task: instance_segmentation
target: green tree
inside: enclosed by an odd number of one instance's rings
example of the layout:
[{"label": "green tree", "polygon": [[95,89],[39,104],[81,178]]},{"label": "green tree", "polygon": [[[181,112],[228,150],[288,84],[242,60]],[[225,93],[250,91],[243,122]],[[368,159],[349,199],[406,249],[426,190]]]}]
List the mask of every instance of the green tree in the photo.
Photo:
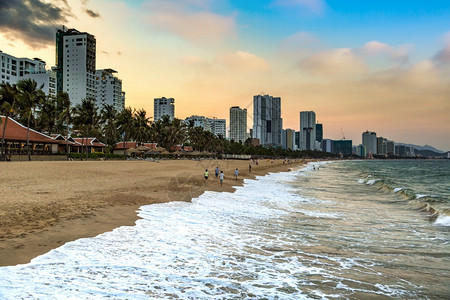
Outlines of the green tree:
[{"label": "green tree", "polygon": [[[3,114],[5,117],[5,121],[3,125],[3,129],[1,143],[0,159],[7,160],[6,154],[6,150],[5,135],[7,126],[8,118],[12,116],[14,112],[18,93],[15,85],[12,86],[8,83],[2,83],[0,86],[0,114]],[[0,122],[2,121],[0,118]]]},{"label": "green tree", "polygon": [[133,111],[130,107],[126,107],[118,116],[118,125],[120,134],[123,136],[124,154],[125,156],[126,154],[126,149],[127,141],[134,133],[134,124]]},{"label": "green tree", "polygon": [[[83,159],[83,151],[84,141],[85,137],[91,137],[89,136],[98,137],[99,135],[99,118],[95,104],[92,99],[83,99],[82,102],[75,107],[74,127],[82,136],[82,150],[81,159]],[[86,144],[85,151],[85,155],[87,161],[88,158],[88,150]]]},{"label": "green tree", "polygon": [[105,159],[107,159],[107,154],[109,146],[114,144],[118,141],[117,119],[118,113],[112,105],[104,105],[101,111],[100,116],[101,114],[102,132],[105,137],[104,141],[107,146],[106,154],[105,155]]},{"label": "green tree", "polygon": [[133,118],[134,125],[133,126],[133,137],[135,141],[139,144],[149,140],[150,134],[150,118],[146,118],[146,112],[143,108],[139,110],[135,111]]},{"label": "green tree", "polygon": [[66,159],[69,160],[69,147],[68,145],[69,131],[73,109],[72,110],[69,95],[65,92],[60,92],[57,96],[56,102],[57,106],[57,127],[59,132],[64,132],[66,137]]},{"label": "green tree", "polygon": [[19,107],[20,115],[22,120],[26,120],[27,126],[27,142],[26,140],[28,160],[31,161],[31,156],[29,144],[29,133],[30,125],[31,121],[35,119],[35,111],[36,107],[40,105],[45,99],[45,95],[43,91],[42,92],[43,84],[39,87],[37,86],[37,82],[31,79],[23,79],[18,82],[17,86],[19,93],[18,97],[19,103]]}]

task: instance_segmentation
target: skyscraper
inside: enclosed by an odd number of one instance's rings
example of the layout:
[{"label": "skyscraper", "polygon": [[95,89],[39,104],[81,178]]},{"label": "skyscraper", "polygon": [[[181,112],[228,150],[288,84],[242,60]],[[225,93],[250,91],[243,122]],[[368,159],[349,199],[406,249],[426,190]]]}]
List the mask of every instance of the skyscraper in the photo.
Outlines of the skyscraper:
[{"label": "skyscraper", "polygon": [[206,123],[209,124],[209,131],[218,136],[225,138],[226,136],[226,121],[225,119],[211,118],[206,118]]},{"label": "skyscraper", "polygon": [[155,98],[154,101],[154,121],[157,121],[162,119],[162,117],[166,115],[169,116],[170,120],[174,120],[174,99],[172,98],[167,98],[164,97],[160,98]]},{"label": "skyscraper", "polygon": [[300,150],[315,150],[316,134],[316,115],[314,111],[301,111],[300,114]]},{"label": "skyscraper", "polygon": [[247,138],[247,109],[242,109],[238,106],[234,106],[230,108],[230,134],[229,139],[238,142],[244,143]]},{"label": "skyscraper", "polygon": [[260,140],[260,144],[264,146],[282,146],[282,129],[281,106],[281,98],[268,95],[255,95],[253,102],[253,107],[254,111],[253,116],[253,138],[256,138]]},{"label": "skyscraper", "polygon": [[96,103],[99,108],[103,107],[105,105],[110,105],[114,107],[114,109],[120,112],[124,109],[124,101],[122,100],[124,96],[122,90],[122,80],[121,80],[112,74],[117,73],[117,71],[110,69],[105,69],[101,70],[96,70]]},{"label": "skyscraper", "polygon": [[375,132],[371,132],[367,131],[362,133],[362,145],[365,147],[366,151],[366,155],[373,154],[377,154],[377,137]]},{"label": "skyscraper", "polygon": [[316,131],[316,141],[320,143],[322,141],[323,137],[323,125],[319,123],[316,123],[316,127],[315,125]]},{"label": "skyscraper", "polygon": [[75,29],[67,29],[64,25],[62,29],[57,30],[56,35],[56,62],[57,84],[57,92],[63,91],[68,93],[72,106],[77,105],[84,99],[96,100],[96,83],[95,79],[96,65],[96,40],[94,36],[85,32],[80,32]]}]

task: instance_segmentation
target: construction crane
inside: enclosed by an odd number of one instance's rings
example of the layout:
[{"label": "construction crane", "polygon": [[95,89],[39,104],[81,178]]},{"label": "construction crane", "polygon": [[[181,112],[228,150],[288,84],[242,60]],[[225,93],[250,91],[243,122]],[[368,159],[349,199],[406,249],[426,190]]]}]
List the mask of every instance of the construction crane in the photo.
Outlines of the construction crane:
[{"label": "construction crane", "polygon": [[342,128],[341,127],[341,131],[343,139],[344,141],[346,139]]}]

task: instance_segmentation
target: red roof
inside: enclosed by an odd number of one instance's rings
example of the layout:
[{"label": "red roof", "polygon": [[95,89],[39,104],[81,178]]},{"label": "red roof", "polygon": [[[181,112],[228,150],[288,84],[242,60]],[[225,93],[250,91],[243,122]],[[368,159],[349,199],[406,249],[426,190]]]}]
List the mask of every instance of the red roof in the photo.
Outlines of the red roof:
[{"label": "red roof", "polygon": [[88,145],[96,147],[106,147],[106,144],[105,144],[101,142],[96,138],[91,138],[93,137],[87,138],[82,138],[76,137],[78,138],[72,138],[76,143],[80,145],[83,143],[83,145]]},{"label": "red roof", "polygon": [[[137,148],[137,142],[133,142],[129,141],[131,142],[126,142],[126,146],[125,148],[124,142],[118,142],[115,146],[114,148],[117,150],[120,150],[133,148]],[[150,149],[156,149],[157,147],[157,143],[144,143],[140,145],[142,145]]]},{"label": "red roof", "polygon": [[[5,134],[5,140],[10,141],[22,142],[26,142],[27,138],[27,128],[11,118],[8,118]],[[36,131],[30,128],[29,133],[29,141],[33,143],[41,143],[56,144],[60,144],[61,142],[52,138],[51,137]],[[3,134],[3,130],[6,119],[4,116],[0,116],[1,121],[0,126],[0,139]]]}]

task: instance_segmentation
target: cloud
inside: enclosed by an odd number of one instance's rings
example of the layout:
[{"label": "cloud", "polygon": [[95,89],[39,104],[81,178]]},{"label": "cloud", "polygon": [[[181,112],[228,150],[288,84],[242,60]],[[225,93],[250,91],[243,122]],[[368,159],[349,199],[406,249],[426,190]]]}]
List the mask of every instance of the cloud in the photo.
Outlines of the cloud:
[{"label": "cloud", "polygon": [[295,8],[306,9],[311,12],[315,14],[322,15],[325,9],[325,3],[321,0],[274,0],[273,5],[275,6],[279,6],[289,8]]},{"label": "cloud", "polygon": [[226,54],[219,57],[218,60],[222,65],[228,68],[238,71],[270,71],[270,66],[268,62],[262,58],[255,55],[251,53],[243,51],[238,51]]},{"label": "cloud", "polygon": [[235,29],[235,16],[225,16],[214,13],[209,10],[209,1],[205,0],[155,0],[144,2],[143,9],[150,12],[142,17],[146,23],[157,29],[164,31],[169,32],[187,40],[197,43],[212,43],[217,42],[226,37],[234,35]]},{"label": "cloud", "polygon": [[368,68],[362,59],[355,55],[351,49],[347,48],[340,48],[338,49],[332,49],[313,54],[302,60],[299,64],[300,69],[305,71],[312,75],[324,78],[328,78],[332,77],[337,78],[343,78],[355,75],[361,75],[367,73]]},{"label": "cloud", "polygon": [[387,55],[392,61],[396,61],[400,63],[409,63],[409,54],[411,46],[407,45],[403,45],[395,47],[388,44],[383,43],[376,41],[371,41],[360,47],[362,48],[355,49],[355,53],[368,57],[372,56]]},{"label": "cloud", "polygon": [[54,43],[55,33],[57,27],[67,21],[67,17],[71,16],[71,11],[65,0],[55,1],[48,3],[41,0],[10,0],[6,1],[0,1],[0,33],[6,38],[10,40],[21,40],[28,45],[34,48],[42,48]]},{"label": "cloud", "polygon": [[443,40],[444,45],[443,49],[438,52],[433,58],[433,60],[439,64],[446,64],[450,63],[450,32],[448,32],[444,35]]},{"label": "cloud", "polygon": [[85,11],[90,17],[95,18],[101,17],[101,16],[98,12],[94,12],[94,11],[89,9],[85,7],[84,9],[84,13]]}]

